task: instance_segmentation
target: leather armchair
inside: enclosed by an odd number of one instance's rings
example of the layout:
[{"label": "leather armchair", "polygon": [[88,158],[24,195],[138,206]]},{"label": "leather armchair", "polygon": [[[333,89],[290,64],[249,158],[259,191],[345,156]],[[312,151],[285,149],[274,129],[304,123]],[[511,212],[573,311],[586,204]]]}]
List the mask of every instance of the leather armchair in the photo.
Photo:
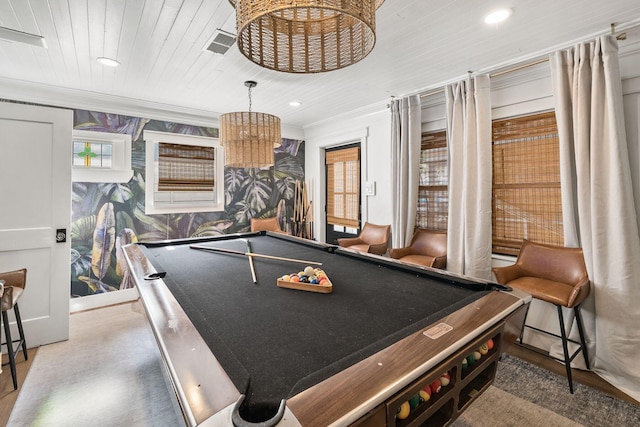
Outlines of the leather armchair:
[{"label": "leather armchair", "polygon": [[447,233],[433,230],[421,229],[417,229],[412,238],[410,245],[406,247],[390,249],[389,253],[391,257],[400,261],[423,266],[443,269],[446,267],[447,255]]},{"label": "leather armchair", "polygon": [[275,217],[267,218],[261,219],[251,218],[251,232],[262,231],[269,231],[285,233],[281,228],[276,216]]},{"label": "leather armchair", "polygon": [[360,251],[363,252],[384,255],[387,251],[391,229],[391,225],[378,225],[366,222],[365,223],[358,237],[352,238],[344,238],[338,239],[339,246]]}]

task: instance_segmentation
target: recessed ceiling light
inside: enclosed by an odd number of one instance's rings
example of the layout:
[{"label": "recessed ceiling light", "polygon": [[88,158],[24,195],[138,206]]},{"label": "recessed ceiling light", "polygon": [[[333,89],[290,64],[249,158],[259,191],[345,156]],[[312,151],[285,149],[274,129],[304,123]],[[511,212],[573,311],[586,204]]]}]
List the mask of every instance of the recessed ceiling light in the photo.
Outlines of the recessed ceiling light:
[{"label": "recessed ceiling light", "polygon": [[298,107],[302,105],[303,104],[299,101],[292,101],[288,104],[293,107]]},{"label": "recessed ceiling light", "polygon": [[494,11],[489,14],[483,19],[486,24],[495,24],[503,21],[510,17],[512,13],[512,9],[500,9],[495,11]]},{"label": "recessed ceiling light", "polygon": [[119,64],[120,63],[116,60],[110,58],[104,57],[100,57],[96,59],[100,64],[111,67],[117,67]]}]

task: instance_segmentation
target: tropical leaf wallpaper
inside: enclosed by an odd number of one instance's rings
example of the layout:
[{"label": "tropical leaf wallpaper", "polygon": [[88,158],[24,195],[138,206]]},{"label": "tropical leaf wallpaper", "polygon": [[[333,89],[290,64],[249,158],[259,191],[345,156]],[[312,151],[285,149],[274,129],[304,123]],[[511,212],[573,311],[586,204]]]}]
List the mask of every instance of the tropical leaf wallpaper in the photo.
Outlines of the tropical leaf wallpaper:
[{"label": "tropical leaf wallpaper", "polygon": [[145,146],[142,136],[145,130],[214,137],[218,137],[218,129],[82,110],[74,110],[74,129],[130,134],[132,138],[132,158],[133,178],[127,183],[92,183],[74,182],[72,191],[71,270],[71,297],[78,297],[134,287],[121,248],[133,242],[216,235],[249,231],[251,218],[272,217],[277,215],[284,224],[293,215],[293,199],[296,181],[304,181],[304,141],[283,139],[282,146],[275,150],[275,166],[268,169],[225,168],[224,178],[225,194],[225,212],[145,215]]}]

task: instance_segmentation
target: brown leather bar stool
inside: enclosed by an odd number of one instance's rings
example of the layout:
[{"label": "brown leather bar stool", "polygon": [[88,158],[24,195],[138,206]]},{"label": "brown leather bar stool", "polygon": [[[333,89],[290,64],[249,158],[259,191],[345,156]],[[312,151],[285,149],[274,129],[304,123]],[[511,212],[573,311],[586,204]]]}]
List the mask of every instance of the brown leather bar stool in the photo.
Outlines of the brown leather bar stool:
[{"label": "brown leather bar stool", "polygon": [[[15,358],[21,347],[26,361],[28,359],[27,348],[20,316],[18,305],[18,301],[22,295],[26,285],[26,269],[21,269],[15,271],[0,273],[0,280],[4,280],[4,292],[0,300],[2,316],[2,320],[4,327],[6,342],[2,342],[2,345],[6,345],[13,382],[14,390],[18,389]],[[8,315],[7,311],[13,309],[19,333],[19,340],[12,340]],[[15,350],[13,345],[17,343]]]},{"label": "brown leather bar stool", "polygon": [[[522,290],[530,294],[534,298],[556,305],[558,314],[560,329],[560,335],[555,334],[526,324],[526,318],[520,336],[520,344],[522,344],[522,336],[525,327],[562,339],[564,359],[560,359],[538,351],[540,353],[564,363],[571,393],[574,393],[570,362],[582,351],[587,369],[590,369],[584,335],[583,325],[580,310],[580,306],[590,292],[590,283],[584,260],[583,251],[579,248],[569,248],[545,245],[524,240],[515,265],[492,269],[499,283]],[[564,326],[562,307],[566,307],[574,310],[580,342],[568,338]],[[573,354],[569,355],[568,342],[577,344],[578,348]]]}]

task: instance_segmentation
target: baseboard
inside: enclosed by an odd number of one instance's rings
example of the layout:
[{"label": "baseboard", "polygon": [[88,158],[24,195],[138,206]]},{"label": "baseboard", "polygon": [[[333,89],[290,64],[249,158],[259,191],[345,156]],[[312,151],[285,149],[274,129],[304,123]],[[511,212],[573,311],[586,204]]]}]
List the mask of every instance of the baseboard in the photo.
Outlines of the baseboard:
[{"label": "baseboard", "polygon": [[75,298],[70,299],[70,313],[78,312],[102,307],[117,304],[133,301],[137,300],[139,296],[136,288],[131,288],[129,289],[121,290]]}]

